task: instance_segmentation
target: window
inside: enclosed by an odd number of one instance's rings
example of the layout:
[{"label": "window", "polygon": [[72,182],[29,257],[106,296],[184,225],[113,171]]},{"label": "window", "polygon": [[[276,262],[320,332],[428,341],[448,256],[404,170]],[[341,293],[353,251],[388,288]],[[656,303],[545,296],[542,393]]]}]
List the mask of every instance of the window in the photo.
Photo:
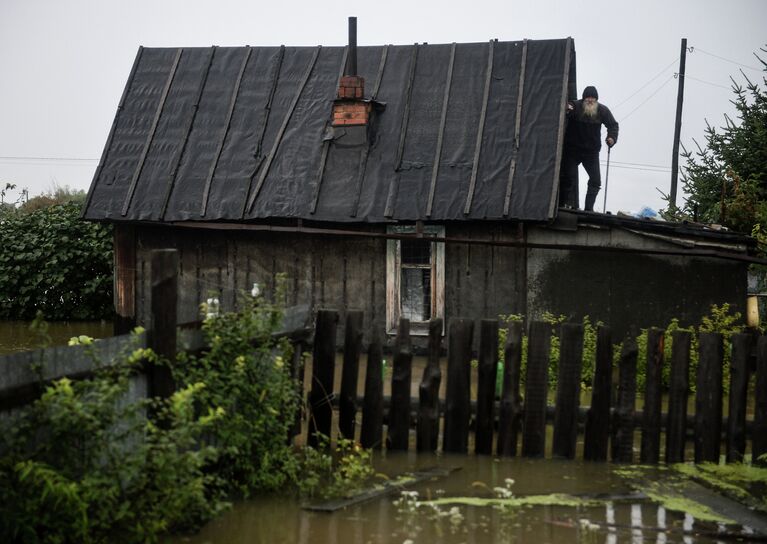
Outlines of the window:
[{"label": "window", "polygon": [[[411,333],[416,334],[426,334],[428,330],[428,321],[435,317],[444,317],[444,243],[433,242],[429,238],[444,237],[444,227],[436,226],[424,226],[422,238],[387,240],[387,331],[391,334],[395,334],[400,317],[409,319],[411,323]],[[390,233],[416,233],[415,226],[396,226],[388,228]]]}]

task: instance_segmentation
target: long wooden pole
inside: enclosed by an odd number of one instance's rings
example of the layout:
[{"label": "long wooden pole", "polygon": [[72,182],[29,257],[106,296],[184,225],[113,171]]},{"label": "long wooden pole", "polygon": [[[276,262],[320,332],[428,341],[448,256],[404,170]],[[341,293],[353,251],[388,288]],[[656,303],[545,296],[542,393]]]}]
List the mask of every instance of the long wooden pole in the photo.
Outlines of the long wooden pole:
[{"label": "long wooden pole", "polygon": [[676,114],[672,157],[671,182],[669,201],[671,210],[676,208],[678,173],[678,168],[679,148],[681,128],[685,75],[685,67],[687,47],[687,38],[682,38],[681,42],[680,61],[678,77],[678,88]]}]

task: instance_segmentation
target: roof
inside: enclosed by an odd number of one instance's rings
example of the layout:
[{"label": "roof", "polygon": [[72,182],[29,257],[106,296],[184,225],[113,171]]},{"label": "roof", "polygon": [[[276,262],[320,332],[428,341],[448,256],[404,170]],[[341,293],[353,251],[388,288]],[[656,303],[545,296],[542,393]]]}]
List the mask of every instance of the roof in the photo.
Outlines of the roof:
[{"label": "roof", "polygon": [[366,138],[358,139],[350,129],[330,128],[331,110],[348,49],[341,47],[270,47],[140,48],[90,189],[84,215],[85,219],[119,221],[251,221],[292,218],[338,222],[366,222],[504,219],[547,220],[555,216],[565,101],[575,93],[575,66],[572,39],[459,44],[359,47],[358,73],[366,79],[366,95],[377,109]]}]

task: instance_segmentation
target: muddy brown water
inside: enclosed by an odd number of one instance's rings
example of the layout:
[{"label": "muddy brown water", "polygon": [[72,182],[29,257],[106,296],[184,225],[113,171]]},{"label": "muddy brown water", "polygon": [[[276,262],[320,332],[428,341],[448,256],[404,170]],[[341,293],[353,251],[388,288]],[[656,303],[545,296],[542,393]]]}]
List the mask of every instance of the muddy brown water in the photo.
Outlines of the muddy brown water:
[{"label": "muddy brown water", "polygon": [[[105,321],[90,321],[76,322],[51,322],[47,324],[48,328],[47,332],[50,337],[50,346],[66,345],[71,337],[85,335],[95,338],[103,338],[113,335],[113,326],[111,322]],[[15,352],[31,350],[41,347],[40,337],[30,330],[30,321],[0,321],[0,355],[10,354]]]},{"label": "muddy brown water", "polygon": [[[716,543],[718,539],[701,533],[713,534],[722,530],[741,533],[743,526],[726,527],[711,523],[702,523],[685,514],[672,512],[648,502],[606,502],[598,506],[579,507],[549,506],[518,507],[504,510],[487,506],[441,506],[442,516],[430,508],[422,507],[413,512],[395,503],[396,493],[332,513],[313,512],[302,509],[300,500],[291,497],[265,496],[238,503],[195,535],[175,537],[174,544],[272,543],[327,544],[363,543],[377,544],[428,543],[585,543],[655,542]],[[375,466],[379,472],[392,476],[432,466],[461,467],[449,476],[413,486],[422,500],[432,497],[493,497],[492,487],[504,486],[507,478],[515,480],[510,488],[516,496],[562,493],[577,495],[607,494],[616,495],[632,491],[610,464],[549,460],[503,459],[481,456],[431,455],[402,453],[376,457]],[[588,529],[582,520],[588,520],[591,525]]]}]

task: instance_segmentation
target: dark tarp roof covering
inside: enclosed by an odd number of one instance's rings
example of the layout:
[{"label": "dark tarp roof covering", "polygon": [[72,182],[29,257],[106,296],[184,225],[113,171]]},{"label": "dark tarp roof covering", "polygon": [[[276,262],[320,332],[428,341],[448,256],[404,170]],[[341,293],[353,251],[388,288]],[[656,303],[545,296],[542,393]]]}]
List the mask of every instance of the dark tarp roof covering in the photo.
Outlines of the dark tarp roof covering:
[{"label": "dark tarp roof covering", "polygon": [[285,218],[340,222],[432,221],[494,219],[546,220],[555,216],[565,99],[575,97],[575,66],[572,39],[461,44],[359,47],[358,72],[366,81],[365,97],[374,99],[375,110],[366,137],[360,138],[359,129],[330,128],[331,109],[347,52],[345,47],[140,48],[90,190],[84,218],[97,220],[200,221],[246,221]]}]

